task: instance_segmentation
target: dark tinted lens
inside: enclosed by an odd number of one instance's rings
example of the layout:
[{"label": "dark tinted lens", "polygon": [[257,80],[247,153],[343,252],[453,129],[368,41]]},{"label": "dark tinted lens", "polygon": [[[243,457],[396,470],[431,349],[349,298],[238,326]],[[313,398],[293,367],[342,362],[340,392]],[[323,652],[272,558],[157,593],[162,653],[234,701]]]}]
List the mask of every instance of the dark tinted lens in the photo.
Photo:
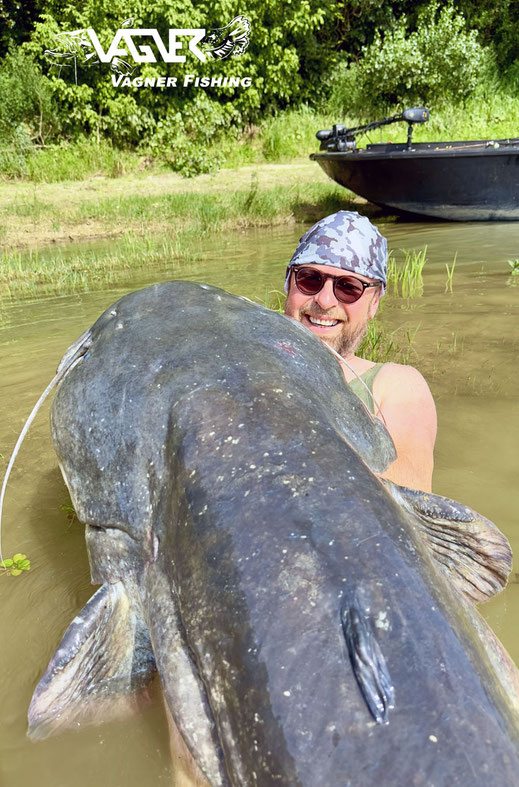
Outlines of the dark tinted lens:
[{"label": "dark tinted lens", "polygon": [[361,297],[364,291],[364,287],[360,281],[352,277],[338,277],[335,282],[335,294],[338,300],[345,303],[353,303]]},{"label": "dark tinted lens", "polygon": [[301,268],[296,270],[295,273],[296,284],[298,288],[303,294],[312,295],[320,291],[324,282],[323,277],[319,271]]}]

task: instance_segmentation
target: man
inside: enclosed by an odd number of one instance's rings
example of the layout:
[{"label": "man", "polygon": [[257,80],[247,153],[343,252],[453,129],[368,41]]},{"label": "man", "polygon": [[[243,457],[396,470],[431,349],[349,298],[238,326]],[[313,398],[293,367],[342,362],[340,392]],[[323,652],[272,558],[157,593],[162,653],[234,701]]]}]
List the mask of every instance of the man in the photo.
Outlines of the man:
[{"label": "man", "polygon": [[397,459],[382,476],[402,485],[431,492],[434,445],[437,427],[436,409],[429,387],[420,372],[411,366],[393,363],[377,364],[355,355],[370,319],[374,317],[386,286],[387,262],[387,241],[369,221],[355,212],[340,211],[321,220],[303,235],[287,269],[285,288],[287,295],[285,313],[300,322],[336,351],[343,360],[341,364],[346,381],[374,414],[384,422],[395,444]]}]

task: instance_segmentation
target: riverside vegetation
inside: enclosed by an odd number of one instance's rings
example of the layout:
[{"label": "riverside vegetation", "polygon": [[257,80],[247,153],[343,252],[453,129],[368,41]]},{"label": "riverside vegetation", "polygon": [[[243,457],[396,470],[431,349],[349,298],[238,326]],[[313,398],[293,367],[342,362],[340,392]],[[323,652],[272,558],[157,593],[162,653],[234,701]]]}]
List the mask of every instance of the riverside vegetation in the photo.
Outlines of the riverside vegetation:
[{"label": "riverside vegetation", "polygon": [[[316,149],[315,131],[336,121],[350,125],[418,103],[432,108],[431,122],[419,131],[421,139],[514,137],[519,111],[516,82],[519,77],[519,9],[513,0],[398,0],[383,0],[375,5],[369,0],[298,0],[288,5],[280,0],[250,0],[246,11],[251,24],[250,42],[245,54],[225,61],[225,70],[219,60],[194,61],[198,76],[221,76],[223,71],[252,80],[249,88],[223,87],[164,90],[114,87],[106,64],[92,65],[82,48],[58,66],[45,59],[45,49],[64,45],[56,35],[93,26],[105,50],[129,12],[124,0],[87,0],[78,7],[55,0],[34,0],[22,8],[8,4],[0,9],[0,172],[6,177],[28,179],[35,182],[78,179],[98,172],[113,177],[149,165],[191,175],[226,167],[301,157]],[[215,29],[230,21],[229,5],[217,0],[209,8],[189,0],[172,8],[169,0],[141,0],[134,8],[135,27]],[[138,66],[138,76],[167,77],[175,65],[160,60]],[[402,132],[393,127],[377,133],[390,140]]]},{"label": "riverside vegetation", "polygon": [[[228,61],[235,76],[250,76],[251,88],[182,89],[175,91],[115,89],[103,64],[92,66],[77,52],[76,67],[51,65],[43,54],[61,32],[93,26],[105,48],[128,13],[123,0],[88,0],[78,9],[57,0],[36,0],[22,9],[0,8],[0,244],[8,253],[3,257],[1,287],[13,293],[27,266],[14,250],[51,242],[138,233],[143,237],[166,229],[177,246],[190,233],[218,225],[227,229],[310,220],[352,203],[353,196],[328,181],[306,157],[317,148],[315,131],[339,121],[347,125],[394,112],[413,103],[432,106],[431,122],[415,130],[417,140],[514,136],[519,112],[516,84],[519,76],[519,11],[512,0],[500,2],[404,0],[397,5],[384,0],[375,8],[366,0],[310,0],[288,6],[280,1],[251,0],[247,12],[253,31],[247,52]],[[223,0],[217,0],[208,10],[189,0],[173,13],[177,27],[219,27],[230,12]],[[141,0],[133,23],[162,29],[172,24],[170,3]],[[390,125],[371,134],[371,141],[401,139],[406,129]],[[165,76],[172,65],[161,62],[143,65],[145,76]],[[199,76],[219,74],[218,61],[197,62]],[[182,185],[181,176],[196,176]]]}]

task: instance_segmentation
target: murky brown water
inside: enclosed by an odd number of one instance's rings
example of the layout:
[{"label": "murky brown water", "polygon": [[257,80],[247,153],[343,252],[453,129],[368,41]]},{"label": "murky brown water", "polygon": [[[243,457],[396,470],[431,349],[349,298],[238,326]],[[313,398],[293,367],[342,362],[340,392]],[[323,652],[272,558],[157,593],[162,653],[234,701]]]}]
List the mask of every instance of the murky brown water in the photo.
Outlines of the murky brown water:
[{"label": "murky brown water", "polygon": [[[519,256],[519,224],[385,224],[378,222],[394,249],[429,246],[424,297],[407,302],[397,298],[387,298],[381,319],[386,328],[398,330],[399,343],[419,325],[410,360],[427,376],[438,405],[439,423],[434,490],[469,504],[501,526],[519,555],[519,453],[518,350],[519,286],[513,286],[505,260]],[[106,787],[169,784],[171,779],[165,719],[158,699],[144,714],[128,721],[106,724],[33,744],[25,738],[26,714],[32,691],[69,622],[92,594],[82,528],[59,507],[68,501],[49,439],[48,408],[37,419],[24,445],[8,489],[4,517],[3,553],[27,552],[34,570],[18,578],[0,577],[0,784],[48,787],[85,787],[99,783]],[[66,297],[39,299],[6,306],[0,326],[0,450],[4,467],[26,416],[51,377],[66,347],[110,304],[126,292],[154,281],[177,278],[205,281],[252,298],[263,299],[267,290],[282,288],[283,274],[302,227],[232,234],[218,240],[201,261],[169,271],[142,273],[121,288]],[[519,663],[519,585],[516,581],[482,610],[513,657]],[[453,293],[445,293],[445,262],[450,262],[458,251]]]}]

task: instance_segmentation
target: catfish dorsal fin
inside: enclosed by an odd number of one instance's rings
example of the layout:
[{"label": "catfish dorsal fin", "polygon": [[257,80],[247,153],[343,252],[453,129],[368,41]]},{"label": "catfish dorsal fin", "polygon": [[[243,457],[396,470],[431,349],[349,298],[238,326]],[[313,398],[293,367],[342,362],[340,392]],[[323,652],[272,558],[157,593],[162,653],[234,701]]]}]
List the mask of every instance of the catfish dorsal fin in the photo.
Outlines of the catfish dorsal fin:
[{"label": "catfish dorsal fin", "polygon": [[460,591],[473,602],[486,601],[505,587],[512,567],[512,552],[507,538],[492,522],[465,505],[444,497],[399,486],[386,480],[386,486],[394,498],[412,517],[426,541],[436,562]]},{"label": "catfish dorsal fin", "polygon": [[40,739],[71,726],[114,718],[128,712],[135,704],[135,693],[149,682],[155,670],[155,663],[147,629],[139,608],[125,588],[123,581],[105,585],[97,591],[70,625],[34,692],[29,709],[29,738]]},{"label": "catfish dorsal fin", "polygon": [[394,689],[387,665],[376,637],[372,623],[366,612],[359,589],[354,589],[343,602],[341,610],[341,622],[352,666],[359,688],[372,715],[376,722],[380,724],[388,724],[388,710],[394,706]]}]

